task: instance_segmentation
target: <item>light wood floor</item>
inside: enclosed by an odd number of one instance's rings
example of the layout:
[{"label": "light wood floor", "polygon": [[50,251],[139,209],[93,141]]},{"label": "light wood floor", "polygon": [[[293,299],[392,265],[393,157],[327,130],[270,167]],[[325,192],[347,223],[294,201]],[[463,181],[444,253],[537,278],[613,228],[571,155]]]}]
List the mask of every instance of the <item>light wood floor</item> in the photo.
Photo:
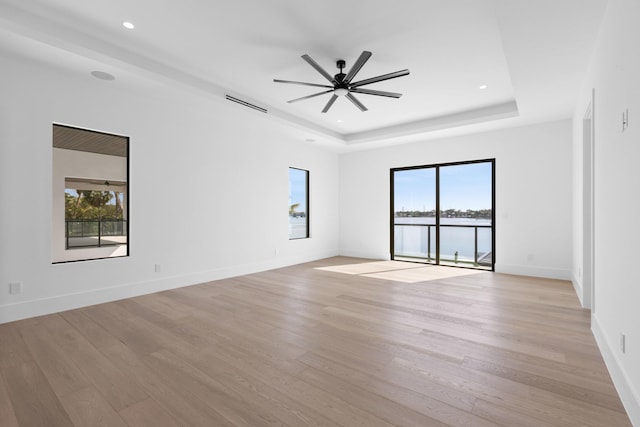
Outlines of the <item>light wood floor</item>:
[{"label": "light wood floor", "polygon": [[630,426],[589,329],[589,312],[580,308],[570,283],[483,272],[479,274],[410,283],[317,269],[334,265],[361,263],[366,261],[340,257],[11,323],[0,325],[0,426],[260,426],[264,425],[387,426]]}]

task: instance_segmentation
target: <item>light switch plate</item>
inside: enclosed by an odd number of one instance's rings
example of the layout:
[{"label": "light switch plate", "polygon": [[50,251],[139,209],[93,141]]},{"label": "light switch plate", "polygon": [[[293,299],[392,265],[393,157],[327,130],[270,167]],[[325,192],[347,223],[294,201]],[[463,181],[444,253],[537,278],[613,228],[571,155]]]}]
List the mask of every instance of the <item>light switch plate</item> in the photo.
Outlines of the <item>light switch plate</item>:
[{"label": "light switch plate", "polygon": [[9,284],[9,293],[12,295],[16,295],[21,293],[21,283],[17,282],[13,282]]}]

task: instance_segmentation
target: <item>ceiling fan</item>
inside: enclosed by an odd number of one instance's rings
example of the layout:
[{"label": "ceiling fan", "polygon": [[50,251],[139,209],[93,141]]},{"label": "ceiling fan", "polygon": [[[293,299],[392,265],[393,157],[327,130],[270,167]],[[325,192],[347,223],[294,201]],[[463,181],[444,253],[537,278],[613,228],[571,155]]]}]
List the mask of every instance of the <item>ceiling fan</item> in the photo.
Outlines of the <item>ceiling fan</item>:
[{"label": "ceiling fan", "polygon": [[307,54],[302,55],[302,59],[308,63],[326,79],[332,84],[330,85],[295,81],[274,79],[274,82],[328,88],[327,90],[287,101],[289,103],[296,102],[329,93],[333,93],[329,100],[322,111],[322,113],[326,113],[340,96],[344,96],[348,99],[362,111],[367,111],[367,108],[352,94],[363,94],[381,96],[395,98],[400,98],[403,94],[384,91],[362,88],[362,86],[408,75],[410,71],[407,69],[362,80],[355,82],[351,82],[373,53],[364,50],[347,74],[343,74],[343,69],[346,65],[345,60],[338,60],[336,65],[340,72],[334,76],[332,76]]}]

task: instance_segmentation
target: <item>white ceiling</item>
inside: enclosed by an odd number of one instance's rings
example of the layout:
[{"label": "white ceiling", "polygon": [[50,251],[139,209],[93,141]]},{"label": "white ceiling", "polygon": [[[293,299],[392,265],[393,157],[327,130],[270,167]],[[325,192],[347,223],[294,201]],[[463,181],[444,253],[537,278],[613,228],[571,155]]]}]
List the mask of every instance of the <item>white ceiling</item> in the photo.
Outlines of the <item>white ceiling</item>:
[{"label": "white ceiling", "polygon": [[[273,118],[291,125],[306,139],[323,140],[342,147],[367,147],[387,143],[506,127],[570,117],[606,6],[606,0],[441,0],[325,0],[313,2],[301,0],[183,0],[179,2],[168,0],[0,0],[0,52],[46,62],[86,75],[97,69],[116,75],[115,84],[153,85],[160,81],[222,97],[227,93],[265,108]],[[331,74],[337,73],[336,60],[345,59],[348,70],[364,49],[374,53],[354,81],[407,68],[411,75],[369,85],[367,88],[403,93],[400,99],[363,95],[356,96],[370,111],[362,112],[344,98],[339,98],[327,114],[320,113],[331,94],[290,104],[285,101],[318,92],[321,88],[273,83],[274,78],[327,84],[323,77],[299,57],[307,53]],[[121,24],[127,19],[137,26],[127,31]]]}]

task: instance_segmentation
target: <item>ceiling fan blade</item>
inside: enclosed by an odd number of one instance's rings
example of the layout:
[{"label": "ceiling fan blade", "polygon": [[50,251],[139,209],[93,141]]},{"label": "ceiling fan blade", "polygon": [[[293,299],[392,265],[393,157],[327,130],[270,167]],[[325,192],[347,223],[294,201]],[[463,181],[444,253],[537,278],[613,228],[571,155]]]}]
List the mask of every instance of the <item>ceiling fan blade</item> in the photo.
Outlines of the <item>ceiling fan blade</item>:
[{"label": "ceiling fan blade", "polygon": [[399,98],[403,95],[400,93],[396,93],[384,91],[366,89],[364,88],[357,88],[357,87],[350,90],[352,93],[356,93],[381,96],[395,98]]},{"label": "ceiling fan blade", "polygon": [[363,112],[369,110],[359,101],[350,93],[349,93],[344,96],[348,99],[355,105]]},{"label": "ceiling fan blade", "polygon": [[286,80],[274,79],[274,82],[281,83],[295,84],[302,85],[317,87],[332,88],[333,86],[321,84],[310,83],[306,82],[292,81]]},{"label": "ceiling fan blade", "polygon": [[333,89],[325,91],[309,95],[291,100],[287,101],[288,103],[292,103],[307,99],[311,98],[325,94],[332,92],[333,92]]},{"label": "ceiling fan blade", "polygon": [[308,55],[304,54],[303,56],[302,54],[302,59],[306,61],[308,63],[321,74],[330,82],[333,83],[337,83],[333,77]]},{"label": "ceiling fan blade", "polygon": [[348,73],[345,77],[343,81],[347,83],[351,82],[351,81],[364,65],[370,57],[371,57],[372,53],[368,51],[363,51],[352,67]]},{"label": "ceiling fan blade", "polygon": [[322,111],[322,113],[326,113],[331,107],[338,97],[338,96],[334,94],[327,103]]},{"label": "ceiling fan blade", "polygon": [[350,87],[353,88],[374,83],[395,78],[405,76],[409,74],[409,69],[399,71],[374,77],[350,84]]}]

